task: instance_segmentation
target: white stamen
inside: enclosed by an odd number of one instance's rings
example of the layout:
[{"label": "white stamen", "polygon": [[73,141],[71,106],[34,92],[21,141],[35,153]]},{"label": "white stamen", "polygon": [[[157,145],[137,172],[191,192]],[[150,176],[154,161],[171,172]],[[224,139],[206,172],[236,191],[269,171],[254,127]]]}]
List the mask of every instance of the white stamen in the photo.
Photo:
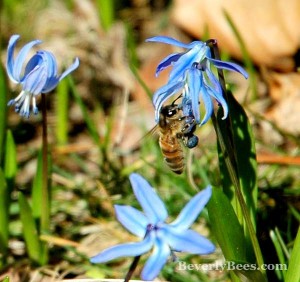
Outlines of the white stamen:
[{"label": "white stamen", "polygon": [[15,104],[17,102],[23,97],[23,101],[24,99],[23,95],[26,95],[26,93],[23,89],[21,92],[14,100]]},{"label": "white stamen", "polygon": [[25,99],[21,109],[21,115],[28,117],[29,117],[29,110],[30,104],[31,94],[27,92],[27,96],[26,94]]},{"label": "white stamen", "polygon": [[32,106],[33,112],[35,115],[38,114],[38,109],[36,105],[36,98],[33,94],[32,101]]}]

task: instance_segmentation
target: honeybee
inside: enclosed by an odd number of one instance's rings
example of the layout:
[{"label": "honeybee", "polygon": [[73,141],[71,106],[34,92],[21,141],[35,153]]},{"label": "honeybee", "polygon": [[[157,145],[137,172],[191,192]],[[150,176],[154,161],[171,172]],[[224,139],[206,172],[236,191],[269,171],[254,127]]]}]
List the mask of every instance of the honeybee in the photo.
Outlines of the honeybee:
[{"label": "honeybee", "polygon": [[159,144],[166,163],[174,173],[179,174],[183,172],[185,164],[184,161],[184,154],[181,142],[187,147],[191,148],[195,147],[198,143],[198,137],[194,133],[196,128],[196,124],[192,116],[183,116],[181,108],[177,104],[173,104],[165,106],[160,110],[159,120],[157,128],[157,131],[159,135]]}]

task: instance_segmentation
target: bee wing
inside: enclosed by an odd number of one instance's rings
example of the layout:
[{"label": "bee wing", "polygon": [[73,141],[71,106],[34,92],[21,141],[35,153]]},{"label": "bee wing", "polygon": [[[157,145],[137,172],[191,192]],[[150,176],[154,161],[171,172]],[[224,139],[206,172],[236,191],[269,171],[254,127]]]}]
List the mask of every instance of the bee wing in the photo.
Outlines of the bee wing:
[{"label": "bee wing", "polygon": [[159,129],[158,125],[156,125],[144,135],[142,139],[147,138],[149,137],[147,136],[158,136],[159,134]]},{"label": "bee wing", "polygon": [[158,125],[156,125],[151,129],[137,141],[133,147],[134,148],[133,151],[135,151],[139,149],[143,140],[150,138],[148,137],[153,137],[153,136],[158,138],[159,134],[159,130]]}]

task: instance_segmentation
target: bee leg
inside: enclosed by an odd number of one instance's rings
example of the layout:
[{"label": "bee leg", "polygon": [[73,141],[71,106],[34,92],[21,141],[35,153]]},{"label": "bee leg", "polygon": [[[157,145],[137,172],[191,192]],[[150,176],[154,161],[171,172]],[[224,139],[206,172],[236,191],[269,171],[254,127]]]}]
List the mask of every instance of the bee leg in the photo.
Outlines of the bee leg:
[{"label": "bee leg", "polygon": [[191,133],[193,133],[196,129],[196,123],[194,119],[190,119],[189,117],[186,117],[186,121],[182,129],[181,130],[183,134],[183,135],[187,136]]}]

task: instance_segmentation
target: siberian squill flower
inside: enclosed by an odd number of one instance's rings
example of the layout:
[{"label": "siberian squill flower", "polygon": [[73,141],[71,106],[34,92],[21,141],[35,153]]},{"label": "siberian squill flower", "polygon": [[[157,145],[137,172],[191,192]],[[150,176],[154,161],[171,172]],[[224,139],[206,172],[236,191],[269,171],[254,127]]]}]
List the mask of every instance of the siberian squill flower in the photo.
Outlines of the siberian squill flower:
[{"label": "siberian squill flower", "polygon": [[197,218],[199,214],[210,198],[212,191],[210,186],[197,194],[188,202],[179,215],[172,223],[165,223],[168,215],[165,205],[147,181],[138,174],[134,173],[130,175],[130,181],[135,195],[144,211],[144,213],[130,206],[115,205],[115,210],[117,218],[125,228],[142,239],[141,241],[133,243],[120,244],[104,250],[99,254],[91,258],[91,263],[103,263],[120,257],[133,256],[139,256],[153,249],[152,253],[146,262],[141,274],[142,280],[153,280],[159,273],[167,261],[169,257],[174,251],[195,254],[208,254],[214,251],[215,247],[209,240],[189,228]]},{"label": "siberian squill flower", "polygon": [[7,50],[7,57],[6,66],[8,75],[11,81],[22,86],[22,91],[16,98],[9,101],[7,106],[15,105],[15,111],[19,113],[20,115],[28,118],[30,115],[30,103],[32,106],[32,112],[37,115],[38,109],[36,105],[36,98],[40,93],[45,94],[53,90],[64,77],[76,69],[79,65],[79,59],[76,57],[74,63],[60,75],[57,74],[57,64],[54,55],[50,52],[43,50],[37,51],[35,55],[32,56],[25,66],[24,65],[28,53],[33,46],[34,46],[43,42],[39,40],[35,40],[30,42],[23,46],[16,57],[14,59],[14,52],[16,44],[20,36],[18,35],[14,35],[10,38]]},{"label": "siberian squill flower", "polygon": [[[223,120],[228,116],[228,105],[223,97],[221,85],[211,69],[211,64],[217,68],[224,69],[241,73],[247,79],[248,75],[244,69],[235,63],[230,62],[226,62],[212,58],[210,48],[206,42],[198,41],[194,41],[188,44],[183,43],[172,38],[164,36],[157,36],[145,40],[148,42],[159,42],[172,45],[186,49],[185,52],[171,54],[160,62],[156,70],[156,77],[163,70],[172,65],[172,70],[170,71],[168,83],[160,88],[154,93],[153,102],[155,109],[155,118],[158,123],[160,110],[163,105],[171,96],[175,95],[180,91],[183,98],[182,108],[186,111],[190,111],[184,107],[191,108],[197,124],[203,125],[208,121],[213,111],[213,98],[223,107]],[[206,113],[201,121],[199,106],[201,100],[204,104]]]}]

